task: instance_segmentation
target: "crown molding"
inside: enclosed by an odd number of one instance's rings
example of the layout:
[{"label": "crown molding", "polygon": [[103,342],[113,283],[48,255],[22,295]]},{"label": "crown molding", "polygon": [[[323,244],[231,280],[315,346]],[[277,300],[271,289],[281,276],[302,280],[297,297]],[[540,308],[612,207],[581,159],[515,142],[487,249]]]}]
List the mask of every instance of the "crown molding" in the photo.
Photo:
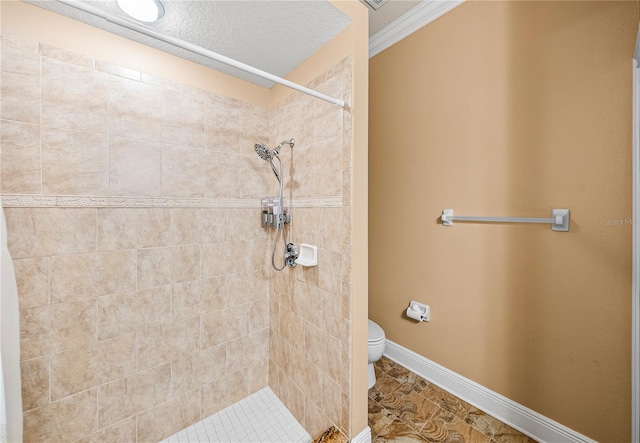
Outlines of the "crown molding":
[{"label": "crown molding", "polygon": [[424,0],[422,3],[407,12],[387,26],[369,38],[369,58],[374,56],[441,16],[461,4],[465,0]]}]

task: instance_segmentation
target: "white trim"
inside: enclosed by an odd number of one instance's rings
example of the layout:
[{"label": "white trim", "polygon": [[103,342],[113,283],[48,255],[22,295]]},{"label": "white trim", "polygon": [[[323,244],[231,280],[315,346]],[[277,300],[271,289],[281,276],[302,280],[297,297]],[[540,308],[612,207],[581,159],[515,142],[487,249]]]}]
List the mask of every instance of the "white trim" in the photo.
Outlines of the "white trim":
[{"label": "white trim", "polygon": [[[632,290],[632,424],[632,442],[640,443],[640,287],[640,226],[638,222],[640,218],[640,70],[638,66],[638,57],[633,62],[633,120],[632,124],[633,136],[632,161],[633,189],[633,241]],[[636,48],[636,57],[640,56],[640,32],[639,30]]]},{"label": "white trim", "polygon": [[424,357],[387,339],[385,353],[387,357],[472,405],[534,439],[541,442],[574,442],[595,443],[591,439],[564,426],[489,389],[446,368]]},{"label": "white trim", "polygon": [[424,0],[421,4],[411,9],[387,26],[369,38],[369,59],[384,50],[451,10],[465,1],[463,0]]},{"label": "white trim", "polygon": [[367,426],[366,428],[353,438],[350,441],[350,443],[371,443],[372,441],[371,431],[370,427]]}]

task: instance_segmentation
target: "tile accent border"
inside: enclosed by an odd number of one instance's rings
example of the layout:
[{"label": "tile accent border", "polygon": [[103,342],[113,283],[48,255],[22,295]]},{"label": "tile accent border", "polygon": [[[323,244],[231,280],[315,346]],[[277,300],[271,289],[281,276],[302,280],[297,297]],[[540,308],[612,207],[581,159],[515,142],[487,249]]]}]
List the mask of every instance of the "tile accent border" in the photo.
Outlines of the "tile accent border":
[{"label": "tile accent border", "polygon": [[[48,208],[52,207],[67,208],[122,207],[120,208],[153,207],[170,208],[174,207],[183,208],[260,208],[260,198],[250,199],[189,198],[121,197],[72,196],[6,194],[1,196],[2,207],[31,208]],[[290,206],[295,208],[312,207],[343,207],[342,197],[330,197],[326,198],[303,198],[293,199]]]},{"label": "tile accent border", "polygon": [[371,430],[369,426],[368,426],[364,429],[357,435],[350,440],[350,443],[371,443],[372,441]]},{"label": "tile accent border", "polygon": [[426,0],[421,3],[369,38],[369,59],[416,31],[431,22],[463,3],[464,0]]},{"label": "tile accent border", "polygon": [[540,442],[570,442],[595,443],[595,441],[552,420],[440,365],[394,342],[386,339],[385,356],[479,409],[521,432]]}]

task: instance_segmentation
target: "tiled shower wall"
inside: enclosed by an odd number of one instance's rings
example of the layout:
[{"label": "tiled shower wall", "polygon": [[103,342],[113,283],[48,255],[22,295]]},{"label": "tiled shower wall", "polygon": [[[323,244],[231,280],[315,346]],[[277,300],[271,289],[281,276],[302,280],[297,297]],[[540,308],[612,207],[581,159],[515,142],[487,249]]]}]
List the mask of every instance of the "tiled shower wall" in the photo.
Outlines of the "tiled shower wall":
[{"label": "tiled shower wall", "polygon": [[[269,110],[41,44],[10,36],[2,36],[1,185],[11,251],[15,261],[20,293],[23,393],[26,441],[157,441],[269,384],[311,434],[317,434],[333,423],[349,433],[350,347],[350,243],[351,112],[298,93]],[[291,136],[297,140],[293,151],[283,150],[288,197],[293,203],[290,241],[317,244],[320,249],[318,267],[270,272],[270,238],[258,225],[257,204],[261,195],[274,194],[275,182],[269,167],[252,152],[255,141],[267,141],[269,133],[272,145]],[[331,95],[351,100],[351,58],[318,77],[310,86]]]},{"label": "tiled shower wall", "polygon": [[254,142],[269,140],[269,110],[34,42],[2,36],[1,187],[7,220],[9,247],[15,262],[20,297],[22,370],[25,441],[157,441],[269,384],[268,235],[259,226],[257,205],[274,179],[270,170],[253,152]]},{"label": "tiled shower wall", "polygon": [[[271,274],[270,299],[270,384],[288,408],[312,435],[317,435],[333,424],[341,428],[346,435],[350,435],[351,309],[351,153],[352,139],[350,107],[341,108],[302,94],[294,94],[287,100],[271,109],[270,124],[273,144],[295,135],[296,146],[291,153],[284,151],[285,165],[291,180],[284,189],[287,197],[310,199],[315,203],[292,208],[291,241],[318,245],[318,267],[298,267]],[[352,58],[348,57],[307,85],[332,97],[342,97],[348,105],[351,101]]]}]

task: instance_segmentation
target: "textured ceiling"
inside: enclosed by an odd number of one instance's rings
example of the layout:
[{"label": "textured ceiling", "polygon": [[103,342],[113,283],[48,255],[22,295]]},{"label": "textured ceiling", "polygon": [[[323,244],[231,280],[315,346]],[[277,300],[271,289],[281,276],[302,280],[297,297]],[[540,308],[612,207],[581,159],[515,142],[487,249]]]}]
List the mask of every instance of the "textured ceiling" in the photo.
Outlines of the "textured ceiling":
[{"label": "textured ceiling", "polygon": [[[285,76],[350,24],[350,19],[325,0],[245,0],[241,1],[207,0],[162,0],[166,13],[160,20],[147,26],[157,31],[197,45],[281,77]],[[271,87],[274,83],[171,45],[126,29],[102,19],[52,0],[36,0],[28,2],[139,42],[266,87]],[[83,2],[99,8],[111,14],[126,17],[114,0],[84,0]]]}]

